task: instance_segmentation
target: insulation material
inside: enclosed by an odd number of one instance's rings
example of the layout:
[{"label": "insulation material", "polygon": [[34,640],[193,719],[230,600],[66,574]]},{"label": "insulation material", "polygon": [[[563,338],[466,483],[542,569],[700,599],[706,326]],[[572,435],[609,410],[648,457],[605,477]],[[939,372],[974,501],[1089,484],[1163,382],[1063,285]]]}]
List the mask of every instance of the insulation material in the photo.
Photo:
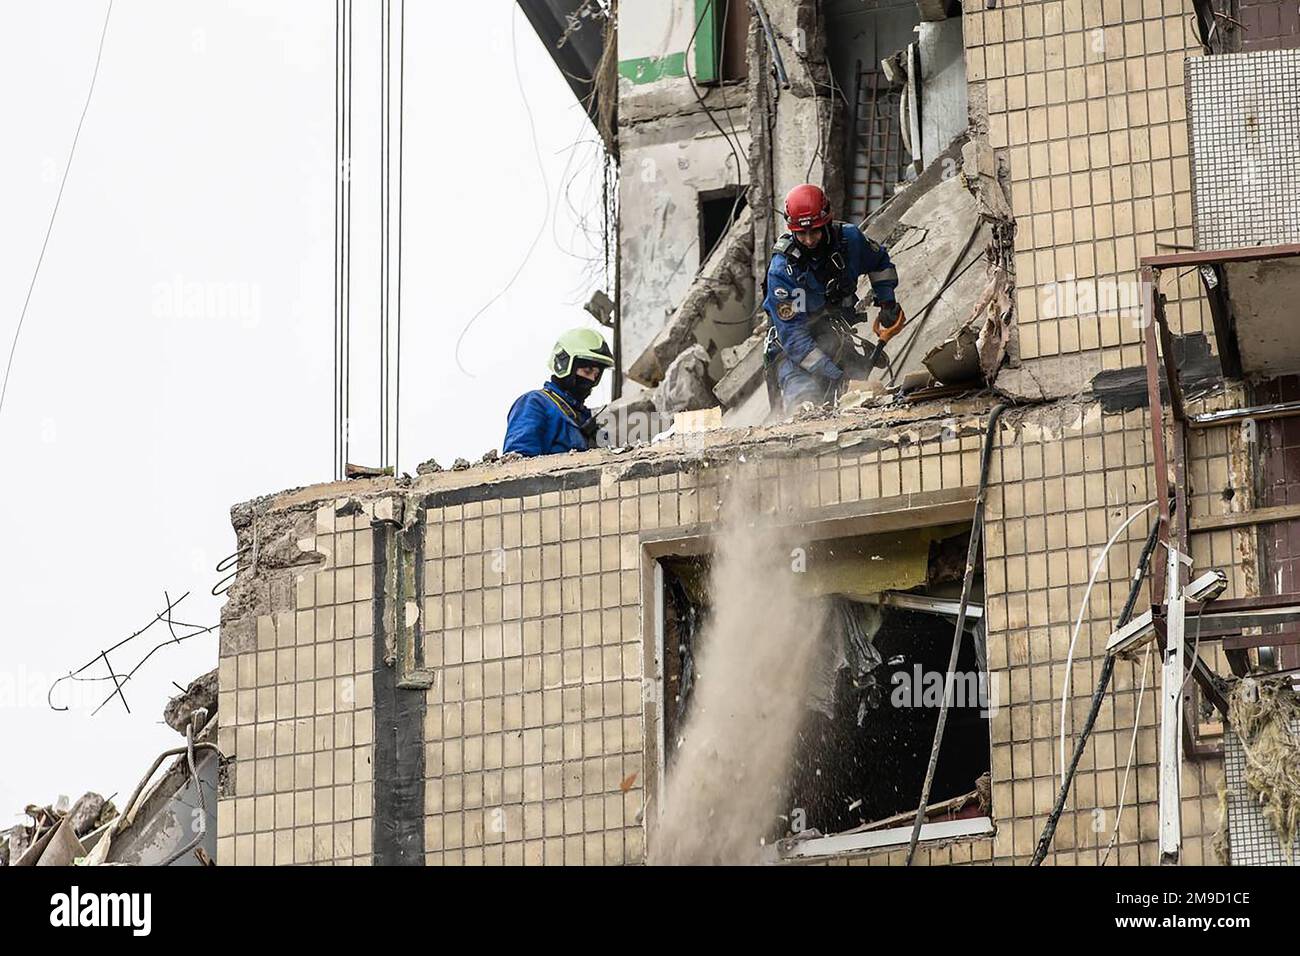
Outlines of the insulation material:
[{"label": "insulation material", "polygon": [[[792,556],[799,583],[810,596],[840,595],[853,600],[875,602],[884,591],[903,591],[932,583],[932,545],[969,532],[969,524],[960,524],[915,528],[864,536],[812,543]],[[963,536],[963,560],[966,540]]]},{"label": "insulation material", "polygon": [[984,291],[971,313],[970,321],[952,336],[926,354],[924,364],[936,381],[943,383],[967,382],[981,378],[990,381],[996,376],[1008,346],[1011,330],[1011,302],[1009,277],[1002,270],[994,270],[987,280]]},{"label": "insulation material", "polygon": [[926,583],[932,529],[920,528],[872,536],[851,541],[817,542],[807,548],[806,569],[798,580],[808,594],[818,596],[837,594],[857,600],[868,600],[886,590],[907,590]]},{"label": "insulation material", "polygon": [[1226,807],[1227,853],[1233,865],[1295,865],[1297,854],[1297,832],[1300,828],[1300,704],[1288,684],[1274,680],[1260,681],[1247,678],[1237,683],[1230,700],[1230,726],[1225,733],[1225,787],[1220,807]]}]

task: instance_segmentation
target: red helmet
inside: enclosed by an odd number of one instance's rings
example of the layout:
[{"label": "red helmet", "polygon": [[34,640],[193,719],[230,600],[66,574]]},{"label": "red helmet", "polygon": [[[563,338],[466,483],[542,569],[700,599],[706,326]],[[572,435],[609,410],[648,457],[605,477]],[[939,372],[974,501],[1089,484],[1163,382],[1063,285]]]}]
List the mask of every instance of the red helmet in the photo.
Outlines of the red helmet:
[{"label": "red helmet", "polygon": [[796,233],[825,226],[831,219],[831,210],[829,202],[821,188],[811,184],[803,184],[795,187],[788,193],[785,202],[784,215],[788,228]]}]

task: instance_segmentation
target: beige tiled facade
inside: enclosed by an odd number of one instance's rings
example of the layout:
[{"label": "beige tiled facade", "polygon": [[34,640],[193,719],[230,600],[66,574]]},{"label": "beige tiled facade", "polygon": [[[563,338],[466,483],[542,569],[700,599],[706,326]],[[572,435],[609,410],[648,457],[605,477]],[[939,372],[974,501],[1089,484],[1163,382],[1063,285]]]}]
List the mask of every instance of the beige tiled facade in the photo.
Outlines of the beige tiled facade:
[{"label": "beige tiled facade", "polygon": [[373,561],[369,518],[335,517],[333,507],[323,507],[315,517],[313,534],[297,542],[301,550],[327,556],[323,568],[291,574],[291,609],[255,615],[253,645],[236,653],[223,653],[219,666],[219,745],[225,755],[236,755],[232,798],[218,801],[218,860],[238,864],[369,863],[371,858],[372,748],[374,729],[372,690]]},{"label": "beige tiled facade", "polygon": [[[1192,246],[1192,193],[1183,60],[1200,52],[1189,22],[1194,13],[1191,0],[1005,0],[992,10],[967,10],[963,17],[968,81],[986,93],[989,144],[1007,158],[1011,204],[1016,217],[1017,316],[1020,356],[1028,360],[1096,350],[1106,369],[1141,366],[1142,330],[1134,308],[1139,258]],[[1187,332],[1203,329],[1207,320],[1194,273],[1166,286],[1171,327]]]},{"label": "beige tiled facade", "polygon": [[[701,449],[675,444],[625,457],[602,452],[425,477],[408,487],[365,481],[286,494],[262,513],[295,512],[298,550],[325,555],[324,563],[276,571],[291,587],[247,571],[254,594],[230,620],[220,668],[221,748],[237,759],[218,814],[220,863],[370,863],[373,855],[374,770],[375,500],[398,497],[418,535],[423,584],[405,615],[423,628],[423,667],[432,677],[424,697],[423,858],[429,864],[621,864],[643,862],[649,837],[640,814],[656,782],[655,693],[646,625],[646,542],[714,531],[727,490],[752,478],[759,510],[782,522],[892,512],[974,495],[987,405],[920,409],[922,421],[869,427],[865,417],[712,438]],[[963,19],[972,102],[986,102],[989,143],[1005,161],[1015,222],[1019,358],[1029,365],[1073,354],[1094,353],[1099,369],[1141,368],[1143,359],[1136,287],[1138,258],[1192,243],[1183,60],[1198,53],[1190,32],[1191,0],[1005,0],[991,10],[968,9]],[[1104,413],[1098,404],[1080,400],[1008,412],[996,436],[984,532],[989,668],[1002,703],[990,722],[995,836],[923,848],[924,863],[1027,862],[1054,801],[1060,769],[1057,735],[1070,632],[1095,559],[1118,523],[1156,496],[1147,410]],[[1136,751],[1114,861],[1157,863],[1158,681],[1154,660],[1139,705],[1140,664],[1120,661],[1047,863],[1096,864],[1110,838],[1136,722]],[[1091,594],[1072,668],[1066,728],[1081,728],[1148,523],[1139,518],[1111,553]],[[1189,446],[1190,510],[1193,518],[1243,509],[1251,482],[1249,458],[1233,428],[1193,432]],[[1215,758],[1183,763],[1183,862],[1211,863],[1221,765]],[[1192,536],[1195,565],[1229,570],[1231,597],[1256,593],[1254,558],[1245,533],[1214,531]],[[1207,328],[1195,275],[1168,276],[1163,286],[1176,332]],[[864,853],[848,862],[900,864],[903,850]],[[502,489],[471,500],[462,491],[490,481]],[[1063,282],[1090,302],[1062,301]]]},{"label": "beige tiled facade", "polygon": [[[643,623],[645,544],[714,530],[728,488],[750,486],[760,511],[781,522],[878,515],[975,496],[984,414],[969,411],[885,429],[840,420],[829,434],[810,425],[790,436],[690,453],[669,447],[655,461],[659,475],[635,478],[635,465],[596,451],[564,463],[565,480],[587,475],[585,486],[440,506],[429,503],[450,490],[502,477],[494,472],[443,477],[440,490],[372,488],[370,494],[403,496],[422,536],[424,664],[435,676],[425,693],[423,853],[427,864],[617,864],[643,861],[648,833],[637,815],[655,781],[653,695]],[[1002,700],[991,724],[995,836],[928,849],[929,862],[1026,861],[1054,799],[1059,698],[1072,621],[1098,550],[1119,522],[1152,495],[1146,412],[1105,415],[1093,404],[1009,411],[1000,428],[992,464],[985,530],[989,665]],[[296,575],[292,611],[257,616],[256,647],[221,659],[222,742],[235,755],[234,793],[221,801],[219,848],[223,862],[369,862],[373,717],[369,685],[373,615],[368,516],[328,519],[353,498],[331,486],[321,489],[315,536],[298,544],[329,556],[321,570]],[[1093,864],[1109,837],[1137,702],[1138,665],[1121,663],[1048,861]],[[1111,554],[1094,590],[1073,668],[1070,727],[1082,725],[1110,627],[1122,603],[1146,526],[1139,520]],[[1156,707],[1149,680],[1118,853],[1120,862],[1155,862]],[[1184,777],[1185,861],[1208,859],[1218,766],[1189,763]],[[900,852],[875,852],[856,862],[898,863]],[[1231,542],[1205,541],[1210,553]],[[537,461],[530,472],[551,481]]]}]

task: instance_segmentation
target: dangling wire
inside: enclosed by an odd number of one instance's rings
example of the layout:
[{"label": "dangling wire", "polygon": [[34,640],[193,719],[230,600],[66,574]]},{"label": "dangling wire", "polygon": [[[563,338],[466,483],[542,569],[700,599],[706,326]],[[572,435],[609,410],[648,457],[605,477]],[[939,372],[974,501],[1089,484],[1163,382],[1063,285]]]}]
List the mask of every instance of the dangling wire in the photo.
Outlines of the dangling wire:
[{"label": "dangling wire", "polygon": [[13,362],[20,336],[57,216],[72,165],[80,135],[95,88],[113,5],[110,0],[106,12],[97,49],[96,57],[87,94],[74,134],[72,142],[40,250],[15,329],[3,377],[0,381],[0,410],[2,410],[13,366]]}]

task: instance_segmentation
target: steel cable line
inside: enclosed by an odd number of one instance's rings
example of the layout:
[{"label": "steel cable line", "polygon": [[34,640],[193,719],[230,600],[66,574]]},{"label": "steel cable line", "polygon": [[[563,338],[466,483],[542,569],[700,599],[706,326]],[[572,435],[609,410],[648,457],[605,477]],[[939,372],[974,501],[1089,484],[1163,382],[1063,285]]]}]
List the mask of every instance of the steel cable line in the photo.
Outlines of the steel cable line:
[{"label": "steel cable line", "polygon": [[113,7],[113,0],[109,0],[98,44],[96,58],[86,98],[78,122],[42,244],[15,330],[7,362],[3,381],[0,385],[0,413],[2,413],[17,345],[52,232],[72,165],[81,132],[94,91],[101,62],[104,45]]}]

